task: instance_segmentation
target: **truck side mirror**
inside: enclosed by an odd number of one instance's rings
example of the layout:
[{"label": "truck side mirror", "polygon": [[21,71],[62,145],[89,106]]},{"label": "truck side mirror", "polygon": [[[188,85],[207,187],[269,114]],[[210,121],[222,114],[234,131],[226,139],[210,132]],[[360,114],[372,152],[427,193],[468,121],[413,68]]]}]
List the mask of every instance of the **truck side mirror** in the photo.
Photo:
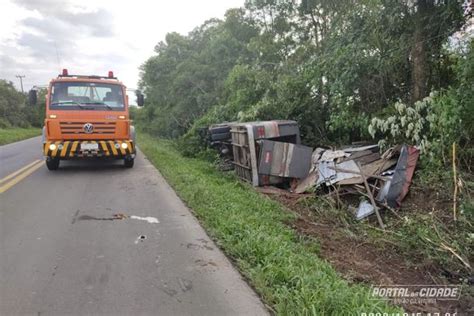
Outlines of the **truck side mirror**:
[{"label": "truck side mirror", "polygon": [[137,104],[140,108],[141,107],[144,105],[144,96],[141,92],[137,92]]},{"label": "truck side mirror", "polygon": [[28,96],[29,105],[32,106],[36,105],[37,103],[37,90],[33,90],[33,89],[29,91]]}]

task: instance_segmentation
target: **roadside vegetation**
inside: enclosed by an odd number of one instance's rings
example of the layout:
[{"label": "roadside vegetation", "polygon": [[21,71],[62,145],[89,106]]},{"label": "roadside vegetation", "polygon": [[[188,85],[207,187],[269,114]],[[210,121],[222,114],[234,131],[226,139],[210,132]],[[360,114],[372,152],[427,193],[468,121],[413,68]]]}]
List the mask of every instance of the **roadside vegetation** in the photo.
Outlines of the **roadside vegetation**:
[{"label": "roadside vegetation", "polygon": [[[211,19],[198,26],[187,35],[169,33],[164,40],[156,45],[155,54],[142,64],[140,86],[147,96],[147,106],[134,117],[148,133],[156,136],[180,139],[184,154],[195,155],[202,150],[198,130],[213,123],[277,119],[291,119],[299,122],[303,143],[312,147],[388,138],[387,143],[394,141],[424,146],[426,154],[433,156],[432,170],[437,170],[440,164],[449,164],[447,152],[455,141],[462,149],[460,162],[464,167],[472,165],[473,105],[473,53],[472,34],[466,32],[471,12],[458,1],[310,1],[285,1],[264,0],[244,2],[246,7],[228,10],[223,20]],[[414,110],[423,118],[428,114],[431,118],[426,124],[409,121]],[[400,105],[405,106],[406,111],[399,111]],[[393,125],[393,120],[401,123]]]},{"label": "roadside vegetation", "polygon": [[35,107],[28,104],[28,94],[17,91],[12,82],[0,79],[0,129],[19,128],[28,128],[33,127],[40,128],[43,126],[45,107],[45,89],[40,90],[38,96],[38,103]]},{"label": "roadside vegetation", "polygon": [[[198,160],[178,160],[184,165],[191,161],[214,177],[216,171],[208,164],[210,153],[199,131],[213,123],[281,119],[296,120],[300,127],[303,144],[314,147],[335,146],[361,141],[379,143],[383,149],[393,144],[418,145],[421,153],[410,194],[400,210],[383,214],[389,230],[382,232],[370,221],[356,222],[347,211],[347,204],[335,199],[320,199],[310,194],[301,199],[274,197],[306,221],[289,224],[299,235],[317,239],[321,245],[321,256],[326,258],[350,281],[375,284],[388,280],[432,284],[455,283],[468,287],[472,281],[473,243],[472,226],[474,210],[473,146],[474,124],[474,44],[472,32],[472,9],[458,1],[282,1],[246,1],[244,8],[230,9],[222,20],[210,19],[186,35],[171,32],[155,48],[155,54],[142,64],[140,86],[147,98],[146,107],[132,112],[136,125],[153,137],[171,139],[176,146],[166,145],[167,149]],[[205,199],[210,192],[196,182],[184,189],[185,174],[164,162],[155,163],[177,187],[186,201]],[[356,258],[370,258],[379,263],[397,260],[385,273],[374,263],[362,268]],[[227,188],[224,207],[234,207],[234,190],[243,190],[244,186],[235,183]],[[346,257],[343,250],[354,249],[354,258]],[[229,178],[216,175],[223,182]],[[145,138],[146,148],[152,143]],[[320,272],[311,268],[311,275]]]},{"label": "roadside vegetation", "polygon": [[278,314],[327,315],[346,315],[367,312],[394,312],[398,310],[384,302],[370,299],[368,287],[347,282],[324,260],[319,257],[319,246],[316,240],[299,235],[287,225],[295,220],[294,214],[286,211],[280,204],[265,197],[254,191],[252,187],[240,182],[231,174],[223,174],[215,169],[213,164],[200,159],[183,157],[171,142],[159,139],[140,133],[138,141],[140,149],[146,154],[148,159],[156,166],[185,202],[194,212],[214,240],[233,261],[270,308]]},{"label": "roadside vegetation", "polygon": [[[246,1],[244,7],[227,11],[224,20],[210,19],[185,36],[169,32],[165,40],[156,45],[154,54],[142,66],[140,85],[147,97],[147,107],[133,112],[135,123],[152,136],[175,139],[184,155],[197,157],[206,151],[205,141],[200,138],[199,130],[213,123],[277,119],[295,119],[300,127],[303,144],[314,147],[333,146],[360,141],[379,142],[383,149],[392,144],[418,145],[422,152],[414,181],[426,190],[438,193],[452,204],[444,203],[441,218],[451,218],[454,224],[468,220],[472,209],[474,145],[474,40],[468,29],[473,22],[471,8],[457,1],[317,1]],[[418,212],[427,213],[432,211],[418,203]],[[467,231],[455,225],[451,229]],[[458,209],[453,215],[454,200]],[[459,194],[452,195],[455,186]]]},{"label": "roadside vegetation", "polygon": [[4,145],[6,144],[41,135],[41,129],[37,128],[10,128],[6,129],[0,128],[0,145]]},{"label": "roadside vegetation", "polygon": [[0,79],[0,145],[6,144],[28,138],[40,135],[44,119],[44,110],[45,105],[44,96],[45,91],[40,91],[38,101],[38,105],[29,107],[27,95],[16,90],[12,82],[5,81]]}]

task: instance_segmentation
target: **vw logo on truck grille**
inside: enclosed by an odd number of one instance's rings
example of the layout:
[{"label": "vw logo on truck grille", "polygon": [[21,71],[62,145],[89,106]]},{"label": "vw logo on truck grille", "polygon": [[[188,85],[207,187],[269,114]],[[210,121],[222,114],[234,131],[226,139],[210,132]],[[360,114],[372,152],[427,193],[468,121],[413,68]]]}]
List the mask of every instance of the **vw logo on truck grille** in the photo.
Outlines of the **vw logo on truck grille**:
[{"label": "vw logo on truck grille", "polygon": [[83,129],[85,133],[89,134],[93,132],[94,128],[94,126],[90,123],[86,123],[85,125],[84,123]]}]

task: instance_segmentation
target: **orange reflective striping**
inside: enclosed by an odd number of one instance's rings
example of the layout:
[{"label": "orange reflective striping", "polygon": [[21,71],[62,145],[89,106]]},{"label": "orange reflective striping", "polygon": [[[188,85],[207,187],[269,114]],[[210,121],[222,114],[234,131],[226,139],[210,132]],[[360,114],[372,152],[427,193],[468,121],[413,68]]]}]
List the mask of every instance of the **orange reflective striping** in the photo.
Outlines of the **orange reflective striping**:
[{"label": "orange reflective striping", "polygon": [[71,148],[69,155],[71,157],[73,157],[75,152],[76,152],[77,148],[79,142],[78,141],[74,141]]},{"label": "orange reflective striping", "polygon": [[129,141],[126,141],[126,142],[128,146],[129,152],[132,153],[133,153],[133,143]]},{"label": "orange reflective striping", "polygon": [[110,154],[109,149],[108,151],[107,145],[105,141],[100,141],[100,146],[101,144],[102,149],[106,156],[109,156]]},{"label": "orange reflective striping", "polygon": [[65,141],[67,142],[64,142],[63,147],[60,153],[60,157],[65,157],[67,150],[68,147],[70,142],[69,141]]},{"label": "orange reflective striping", "polygon": [[50,142],[46,142],[44,145],[43,151],[45,156],[47,156],[50,144]]},{"label": "orange reflective striping", "polygon": [[109,141],[109,143],[112,149],[112,151],[114,155],[118,155],[118,152],[116,148],[115,149],[115,145],[113,141]]}]

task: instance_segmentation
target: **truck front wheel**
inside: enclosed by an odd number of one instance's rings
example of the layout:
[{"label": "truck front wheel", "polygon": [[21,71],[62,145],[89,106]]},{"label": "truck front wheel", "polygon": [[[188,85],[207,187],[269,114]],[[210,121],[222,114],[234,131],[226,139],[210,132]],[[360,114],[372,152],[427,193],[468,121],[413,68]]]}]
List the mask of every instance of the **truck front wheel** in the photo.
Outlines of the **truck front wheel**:
[{"label": "truck front wheel", "polygon": [[59,168],[60,160],[57,158],[52,158],[48,157],[46,160],[46,165],[49,170],[57,170]]},{"label": "truck front wheel", "polygon": [[124,166],[127,168],[132,168],[134,164],[134,158],[125,158],[124,161]]}]

